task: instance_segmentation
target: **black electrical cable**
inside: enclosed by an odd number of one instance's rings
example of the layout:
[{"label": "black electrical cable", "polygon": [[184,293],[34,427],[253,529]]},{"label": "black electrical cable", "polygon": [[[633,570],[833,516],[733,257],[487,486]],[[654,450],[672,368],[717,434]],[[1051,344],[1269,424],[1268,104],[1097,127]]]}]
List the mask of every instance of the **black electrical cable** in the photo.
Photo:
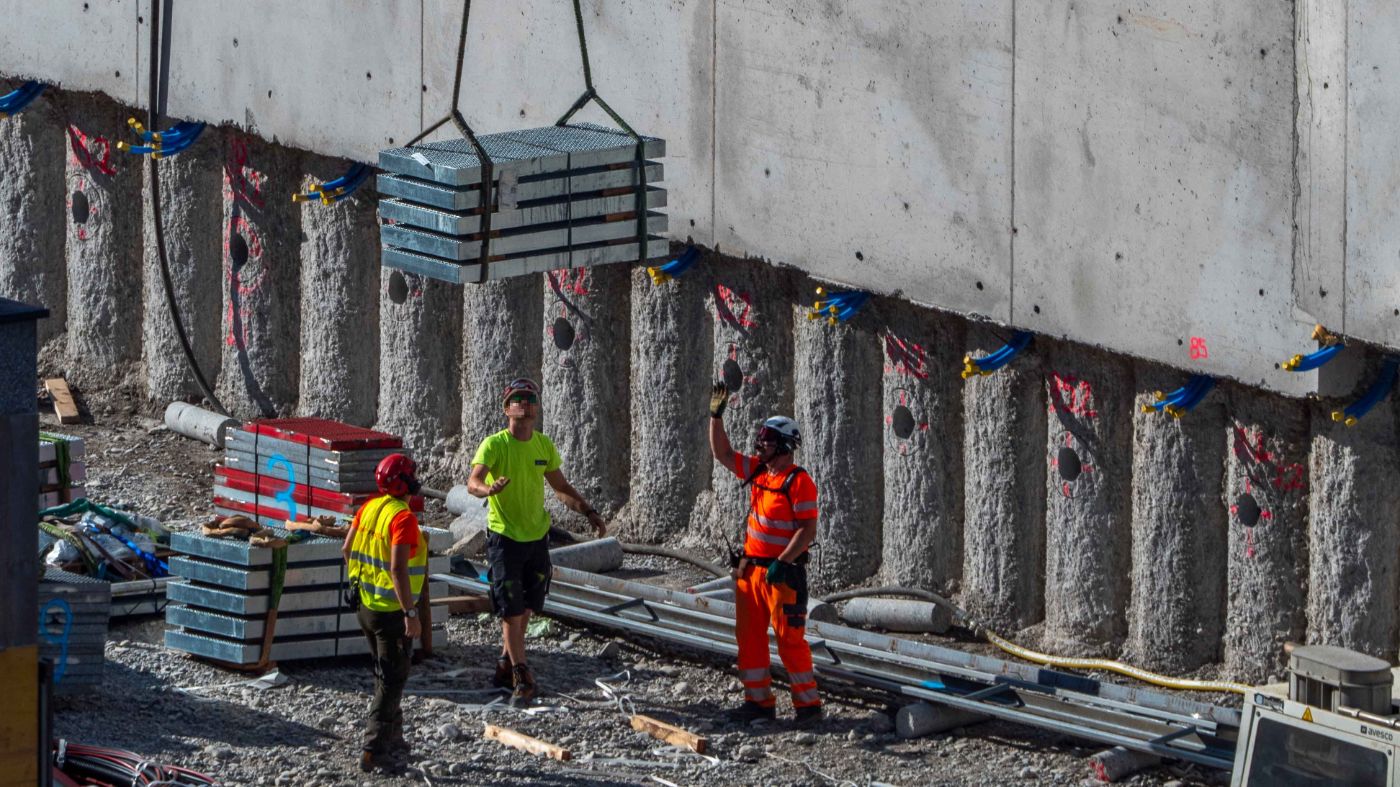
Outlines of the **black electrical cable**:
[{"label": "black electrical cable", "polygon": [[[160,182],[156,157],[148,155],[152,221],[155,244],[168,311],[178,337],[188,365],[201,389],[213,408],[220,414],[228,417],[229,413],[217,397],[201,370],[184,326],[172,280],[164,237]],[[160,25],[159,8],[162,0],[150,0],[150,36],[148,98],[149,102],[147,129],[159,129],[160,113],[158,95],[160,64]]]}]

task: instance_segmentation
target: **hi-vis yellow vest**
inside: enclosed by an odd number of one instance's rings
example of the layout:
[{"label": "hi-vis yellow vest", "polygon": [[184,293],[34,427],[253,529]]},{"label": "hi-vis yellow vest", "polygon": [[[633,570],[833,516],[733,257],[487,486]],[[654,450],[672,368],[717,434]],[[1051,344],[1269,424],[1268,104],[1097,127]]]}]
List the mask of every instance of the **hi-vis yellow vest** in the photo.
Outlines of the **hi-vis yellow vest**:
[{"label": "hi-vis yellow vest", "polygon": [[[406,503],[392,496],[384,495],[367,502],[361,509],[352,547],[348,569],[350,577],[359,581],[362,605],[374,611],[388,612],[401,609],[393,587],[390,571],[390,525],[397,514],[410,510]],[[420,536],[420,542],[408,566],[411,593],[416,600],[421,594],[427,571],[427,549]]]}]

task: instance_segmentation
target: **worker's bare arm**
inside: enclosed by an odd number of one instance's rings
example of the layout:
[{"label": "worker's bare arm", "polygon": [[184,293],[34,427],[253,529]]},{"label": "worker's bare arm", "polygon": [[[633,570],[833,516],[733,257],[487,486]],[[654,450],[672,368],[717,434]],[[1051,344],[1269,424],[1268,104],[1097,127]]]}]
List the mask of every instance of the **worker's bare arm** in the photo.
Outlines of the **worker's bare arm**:
[{"label": "worker's bare arm", "polygon": [[[390,554],[390,574],[396,597],[402,609],[406,611],[415,608],[416,600],[412,593],[408,566],[413,545],[409,544],[392,544]],[[417,638],[421,632],[421,627],[417,618],[405,618],[405,634],[410,638]]]},{"label": "worker's bare arm", "polygon": [[486,476],[490,469],[486,465],[476,464],[472,468],[467,484],[468,492],[475,497],[484,498],[496,494],[507,486],[510,479],[506,477],[496,478],[492,484],[486,484]]},{"label": "worker's bare arm", "polygon": [[710,418],[709,440],[712,453],[716,461],[732,472],[735,470],[736,456],[725,431],[722,419],[718,418]]},{"label": "worker's bare arm", "polygon": [[777,559],[789,563],[795,562],[810,546],[815,541],[817,530],[817,519],[811,519],[802,524]]},{"label": "worker's bare arm", "polygon": [[557,498],[572,510],[587,517],[598,533],[600,537],[606,533],[606,525],[600,514],[574,489],[560,469],[556,469],[545,473],[544,477],[554,491]]}]

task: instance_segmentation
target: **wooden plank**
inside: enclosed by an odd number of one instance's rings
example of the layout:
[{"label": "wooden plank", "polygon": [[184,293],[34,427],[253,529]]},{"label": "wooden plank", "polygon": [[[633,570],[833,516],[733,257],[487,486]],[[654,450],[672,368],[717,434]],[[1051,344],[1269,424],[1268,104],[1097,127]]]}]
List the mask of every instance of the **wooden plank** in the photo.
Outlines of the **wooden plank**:
[{"label": "wooden plank", "polygon": [[675,745],[684,747],[701,754],[705,753],[708,743],[706,738],[699,736],[684,729],[644,715],[637,714],[630,717],[631,727],[635,730],[646,733],[659,740]]},{"label": "wooden plank", "polygon": [[80,422],[80,414],[68,385],[63,378],[49,378],[44,380],[44,385],[53,403],[55,411],[59,419],[60,424],[75,424]]},{"label": "wooden plank", "polygon": [[445,604],[450,615],[478,614],[492,611],[492,602],[487,596],[462,595],[460,596],[451,596],[433,599],[433,604]]},{"label": "wooden plank", "polygon": [[485,724],[484,737],[491,740],[495,740],[502,744],[534,754],[541,754],[563,762],[571,759],[570,751],[559,746],[532,737],[516,731],[490,724]]}]

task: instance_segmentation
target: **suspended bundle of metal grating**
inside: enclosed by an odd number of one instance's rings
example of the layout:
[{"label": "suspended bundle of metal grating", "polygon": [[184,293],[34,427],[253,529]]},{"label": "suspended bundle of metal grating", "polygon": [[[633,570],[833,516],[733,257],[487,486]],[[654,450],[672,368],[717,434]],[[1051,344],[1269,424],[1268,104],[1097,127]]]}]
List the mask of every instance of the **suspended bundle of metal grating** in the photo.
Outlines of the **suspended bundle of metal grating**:
[{"label": "suspended bundle of metal grating", "polygon": [[111,597],[110,584],[105,581],[52,568],[47,568],[38,586],[40,656],[54,663],[54,683],[59,692],[79,691],[101,683]]},{"label": "suspended bundle of metal grating", "polygon": [[[293,418],[253,421],[226,434],[224,464],[215,467],[214,505],[219,515],[244,515],[266,526],[281,526],[285,520],[325,515],[349,521],[362,504],[378,494],[374,473],[376,465],[391,453],[407,453],[397,436],[319,418]],[[410,500],[411,510],[422,511],[423,499],[417,495]]]},{"label": "suspended bundle of metal grating", "polygon": [[[242,541],[212,538],[192,533],[175,533],[171,545],[180,555],[170,560],[171,571],[179,577],[167,586],[165,645],[172,649],[247,667],[259,663],[268,624],[274,627],[268,658],[274,661],[331,657],[368,653],[367,645],[353,613],[342,601],[347,580],[339,539],[316,536],[287,546],[287,562],[275,618],[268,614],[273,603],[274,551]],[[451,545],[451,531],[424,527],[430,552],[429,572],[447,570],[449,559],[438,554]],[[430,599],[446,596],[446,585],[432,581],[427,585]],[[433,616],[446,619],[445,609]]]},{"label": "suspended bundle of metal grating", "polygon": [[454,283],[473,283],[553,270],[649,259],[667,254],[667,217],[657,210],[666,206],[666,191],[654,185],[663,179],[664,140],[645,136],[640,157],[635,140],[625,132],[591,124],[574,124],[478,136],[491,168],[490,198],[482,200],[482,162],[466,139],[380,151],[380,167],[388,172],[379,176],[382,265]]}]

